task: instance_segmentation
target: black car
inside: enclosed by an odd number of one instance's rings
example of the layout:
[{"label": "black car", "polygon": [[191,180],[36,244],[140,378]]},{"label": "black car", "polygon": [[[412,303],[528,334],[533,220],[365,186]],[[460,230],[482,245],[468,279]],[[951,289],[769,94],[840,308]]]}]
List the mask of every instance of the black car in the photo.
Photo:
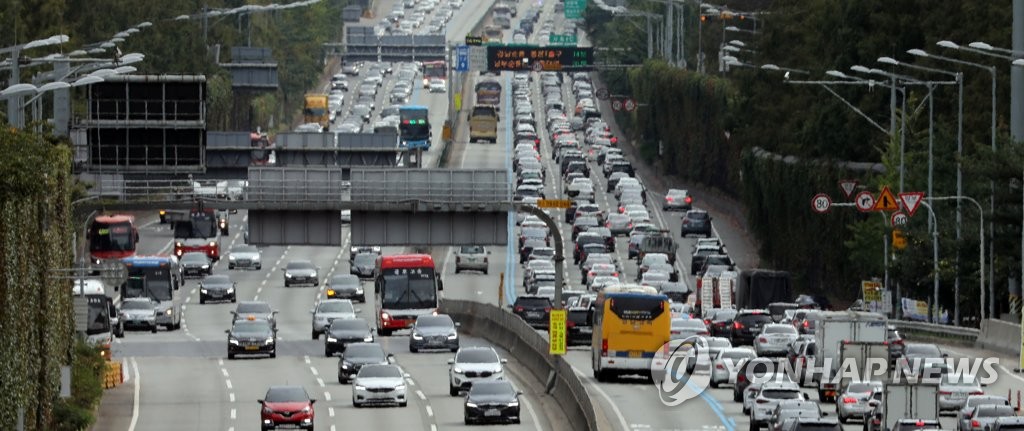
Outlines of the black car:
[{"label": "black car", "polygon": [[227,341],[228,359],[234,359],[236,355],[243,354],[247,355],[266,354],[271,358],[276,358],[276,331],[270,321],[252,316],[242,320],[235,321],[231,329],[224,331],[228,334]]},{"label": "black car", "polygon": [[360,278],[370,278],[374,277],[377,255],[372,253],[360,253],[355,256],[350,265],[350,273]]},{"label": "black car", "polygon": [[336,353],[343,351],[348,344],[364,342],[369,343],[374,341],[374,337],[369,324],[364,318],[355,318],[353,319],[333,319],[325,330],[325,356],[332,356]]},{"label": "black car", "polygon": [[348,299],[364,303],[366,302],[366,297],[359,278],[351,274],[338,274],[330,277],[327,282],[326,291],[326,295],[328,299]]},{"label": "black car", "polygon": [[766,310],[740,310],[734,318],[730,338],[734,346],[743,345],[751,345],[755,337],[759,335],[764,325],[773,323],[771,317]]},{"label": "black car", "polygon": [[596,300],[596,295],[588,294],[584,294],[577,298],[573,298],[567,302],[566,341],[567,345],[590,345],[593,331],[593,305]]},{"label": "black car", "polygon": [[361,343],[351,343],[346,346],[343,352],[342,357],[339,361],[338,374],[338,379],[339,383],[346,383],[352,379],[363,365],[372,364],[389,364],[393,359],[393,355],[385,352],[380,344],[363,342]]},{"label": "black car", "polygon": [[457,324],[453,321],[449,315],[443,314],[437,315],[423,315],[419,316],[411,329],[409,344],[409,348],[410,352],[415,353],[423,349],[446,349],[454,352],[458,351],[460,344],[457,329]]},{"label": "black car", "polygon": [[522,319],[535,328],[547,328],[549,324],[549,316],[552,305],[550,298],[542,296],[535,296],[521,295],[516,298],[516,302],[512,305],[513,313],[521,317]]},{"label": "black car", "polygon": [[199,285],[200,295],[200,304],[204,304],[208,301],[214,300],[236,302],[236,283],[231,280],[227,275],[209,275],[202,280]]},{"label": "black car", "polygon": [[485,381],[475,382],[469,390],[464,403],[464,420],[466,425],[490,422],[506,422],[516,424],[520,423],[520,416],[519,397],[522,393],[516,390],[509,381],[505,380]]},{"label": "black car", "polygon": [[732,332],[733,320],[737,313],[736,309],[715,309],[712,313],[705,321],[711,335],[715,337],[721,337],[730,338]]},{"label": "black car", "polygon": [[184,278],[200,278],[205,275],[213,275],[212,262],[206,254],[202,252],[186,252],[180,259],[180,267]]},{"label": "black car", "polygon": [[287,287],[297,284],[310,284],[313,286],[319,286],[318,268],[307,260],[295,260],[288,263],[285,267],[281,269],[284,273],[284,286]]},{"label": "black car", "polygon": [[681,236],[685,237],[690,234],[698,234],[707,237],[712,237],[712,218],[705,210],[688,210],[682,218],[681,232]]}]

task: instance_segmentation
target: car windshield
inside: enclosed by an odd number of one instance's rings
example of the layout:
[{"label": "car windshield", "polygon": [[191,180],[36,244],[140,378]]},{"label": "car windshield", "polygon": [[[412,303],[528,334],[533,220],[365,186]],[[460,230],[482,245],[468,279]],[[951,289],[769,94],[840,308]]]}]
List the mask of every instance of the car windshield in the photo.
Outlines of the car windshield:
[{"label": "car windshield", "polygon": [[875,390],[881,388],[882,385],[868,382],[854,382],[849,384],[847,391],[849,393],[871,393]]},{"label": "car windshield", "polygon": [[686,218],[687,218],[691,220],[699,220],[703,221],[708,219],[708,213],[704,212],[689,212],[691,213],[687,213]]},{"label": "car windshield", "polygon": [[275,387],[269,389],[264,400],[270,402],[306,402],[310,399],[302,387]]},{"label": "car windshield", "polygon": [[209,258],[203,253],[193,252],[189,252],[191,253],[186,253],[182,256],[181,261],[183,263],[207,263]]},{"label": "car windshield", "polygon": [[389,365],[378,365],[374,366],[366,366],[362,367],[356,377],[365,378],[401,378],[402,374],[397,366]]},{"label": "car windshield", "polygon": [[331,322],[330,328],[333,332],[335,330],[346,331],[364,330],[368,329],[368,323],[363,319],[357,318],[355,319],[336,319]]},{"label": "car windshield", "polygon": [[797,331],[794,327],[787,325],[774,325],[765,327],[763,333],[770,334],[778,334],[797,335]]},{"label": "car windshield", "polygon": [[155,306],[152,302],[148,301],[136,301],[124,301],[121,308],[124,310],[151,310],[155,308]]},{"label": "car windshield", "polygon": [[286,268],[289,270],[304,269],[315,269],[311,262],[305,261],[294,261],[288,263]]},{"label": "car windshield", "polygon": [[705,329],[704,323],[698,319],[687,319],[682,321],[680,326],[684,328],[691,329]]},{"label": "car windshield", "polygon": [[474,383],[470,391],[470,395],[487,395],[491,396],[496,395],[511,395],[515,393],[515,391],[511,383],[506,381],[497,381],[495,382],[484,382]]},{"label": "car windshield", "polygon": [[374,265],[377,257],[375,254],[366,253],[362,253],[357,255],[353,261],[356,265],[365,266]]},{"label": "car windshield", "polygon": [[204,278],[203,280],[203,284],[231,284],[231,281],[228,276],[224,275],[212,275]]},{"label": "car windshield", "polygon": [[246,313],[268,313],[272,310],[269,305],[265,303],[240,303],[236,310],[239,314]]},{"label": "car windshield", "polygon": [[270,326],[266,321],[258,320],[241,320],[236,322],[232,330],[234,333],[239,334],[255,335],[269,333],[270,331]]},{"label": "car windshield", "polygon": [[515,303],[515,306],[520,306],[533,308],[542,307],[550,307],[551,305],[550,300],[546,298],[530,297],[518,297]]},{"label": "car windshield", "polygon": [[453,322],[449,316],[439,315],[437,316],[423,316],[419,317],[416,321],[416,326],[421,327],[435,327],[440,328],[449,327],[449,328],[454,326]]},{"label": "car windshield", "polygon": [[344,353],[344,358],[348,359],[352,359],[356,358],[370,360],[376,360],[383,361],[385,357],[383,350],[379,345],[348,345]]},{"label": "car windshield", "polygon": [[802,393],[798,390],[767,389],[761,390],[761,396],[765,398],[772,399],[799,399]]},{"label": "car windshield", "polygon": [[458,352],[456,362],[463,363],[495,363],[499,362],[497,355],[493,350],[487,349],[472,349],[468,350],[462,350]]},{"label": "car windshield", "polygon": [[460,248],[460,253],[465,254],[484,254],[484,248],[480,246],[464,246]]},{"label": "car windshield", "polygon": [[320,304],[318,311],[322,313],[353,313],[354,311],[353,307],[351,303],[346,301],[325,301]]},{"label": "car windshield", "polygon": [[332,286],[355,285],[359,285],[360,283],[358,277],[351,275],[338,275],[331,278],[330,283]]}]

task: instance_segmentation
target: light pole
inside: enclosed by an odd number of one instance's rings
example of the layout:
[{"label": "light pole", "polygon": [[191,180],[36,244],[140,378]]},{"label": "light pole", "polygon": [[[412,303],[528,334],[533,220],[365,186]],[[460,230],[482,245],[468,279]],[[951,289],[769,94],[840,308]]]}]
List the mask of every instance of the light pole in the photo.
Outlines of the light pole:
[{"label": "light pole", "polygon": [[[983,208],[978,201],[968,196],[952,196],[932,197],[931,196],[924,198],[930,201],[935,201],[954,200],[958,201],[965,200],[975,205],[979,212],[979,238],[980,242],[979,257],[979,289],[982,294],[982,309],[984,309],[985,270],[985,220]],[[955,324],[959,327],[959,316],[955,314]],[[958,295],[955,299],[958,303],[960,299]]]},{"label": "light pole", "polygon": [[[997,71],[996,67],[947,57],[928,53],[920,49],[912,49],[907,51],[909,54],[983,69],[988,71],[991,77],[991,150],[995,153],[997,149]],[[990,214],[994,214],[995,179],[990,181],[990,197],[989,202]],[[989,279],[988,294],[994,297],[994,290],[993,263],[989,267]],[[986,318],[986,293],[983,289],[980,293],[981,299],[981,319]],[[960,49],[958,45],[949,41],[941,41],[936,44],[941,47]],[[989,242],[989,255],[990,259],[994,257],[994,240]],[[988,233],[994,235],[994,223],[990,217]],[[990,300],[989,314],[994,314],[994,300]],[[967,50],[972,52],[977,50],[968,48]]]},{"label": "light pole", "polygon": [[931,206],[928,202],[923,201],[919,204],[928,210],[930,225],[932,226],[931,231],[933,246],[933,296],[932,305],[929,309],[930,316],[933,323],[938,323],[940,314],[938,313],[939,291],[940,282],[939,281],[939,252],[937,219]]},{"label": "light pole", "polygon": [[[23,44],[0,49],[0,55],[10,55],[9,64],[4,65],[9,67],[10,77],[8,81],[9,86],[20,84],[20,71],[21,61],[20,57],[21,51],[42,47],[62,44],[68,41],[69,37],[65,35],[55,35],[44,39],[36,40]],[[7,109],[7,117],[8,123],[16,127],[23,127],[24,123],[24,116],[21,115],[22,109],[22,102],[20,96],[16,96],[8,100]]]},{"label": "light pole", "polygon": [[[949,75],[954,77],[958,85],[958,109],[957,132],[957,187],[956,196],[963,196],[963,174],[962,169],[963,147],[963,73],[905,63],[890,57],[879,57],[877,61],[884,64],[894,65],[927,72]],[[958,246],[961,239],[962,209],[958,199],[956,209],[955,238]],[[959,246],[957,248],[954,266],[954,293],[959,299]],[[957,304],[954,308],[955,321],[959,325],[959,308]]]}]

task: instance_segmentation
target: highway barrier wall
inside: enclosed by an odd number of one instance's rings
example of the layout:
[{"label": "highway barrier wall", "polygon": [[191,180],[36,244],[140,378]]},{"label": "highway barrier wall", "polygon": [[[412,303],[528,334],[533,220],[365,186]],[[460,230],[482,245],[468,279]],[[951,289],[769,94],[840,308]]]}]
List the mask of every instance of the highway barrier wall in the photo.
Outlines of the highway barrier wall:
[{"label": "highway barrier wall", "polygon": [[976,341],[975,346],[981,348],[1015,356],[1021,353],[1022,340],[1021,339],[1021,325],[1000,320],[992,319],[986,319],[981,321],[981,329]]},{"label": "highway barrier wall", "polygon": [[460,323],[460,328],[463,332],[484,338],[510,352],[514,352],[518,361],[540,382],[548,382],[552,371],[556,376],[550,394],[565,415],[565,422],[571,424],[574,430],[587,431],[597,430],[596,413],[583,384],[570,365],[560,356],[552,356],[548,354],[548,342],[538,332],[519,317],[494,305],[469,301],[453,300],[446,300],[442,303],[441,310]]}]

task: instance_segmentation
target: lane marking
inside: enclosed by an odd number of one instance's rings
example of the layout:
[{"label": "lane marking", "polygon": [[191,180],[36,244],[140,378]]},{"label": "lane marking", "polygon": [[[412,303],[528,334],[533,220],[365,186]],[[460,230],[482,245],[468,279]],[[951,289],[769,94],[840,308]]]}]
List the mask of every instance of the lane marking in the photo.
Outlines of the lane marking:
[{"label": "lane marking", "polygon": [[221,368],[222,373],[224,377],[229,377],[228,370],[227,372],[226,368]]},{"label": "lane marking", "polygon": [[310,364],[311,363],[310,358],[308,355],[305,355],[304,358],[304,360],[306,364]]},{"label": "lane marking", "polygon": [[427,405],[426,407],[425,405],[425,409],[428,417],[433,417],[433,411],[431,407],[432,406]]},{"label": "lane marking", "polygon": [[335,411],[333,407],[329,407],[328,410],[329,415],[330,417],[334,417],[335,415]]},{"label": "lane marking", "polygon": [[310,369],[311,372],[314,376],[318,376],[318,370],[314,367],[311,366]]},{"label": "lane marking", "polygon": [[232,403],[236,402],[235,401],[235,395],[232,391],[230,394],[229,392],[229,401]]},{"label": "lane marking", "polygon": [[422,400],[426,400],[425,394],[421,391],[420,390],[416,390],[415,392],[418,397]]},{"label": "lane marking", "polygon": [[322,378],[318,377],[315,379],[320,387],[325,387],[325,382]]},{"label": "lane marking", "polygon": [[236,409],[234,408],[232,408],[230,412],[230,418],[233,420],[237,419],[236,418]]},{"label": "lane marking", "polygon": [[[629,430],[630,428],[622,412],[617,405],[611,398],[599,385],[591,383],[588,386],[596,391],[605,401],[608,406],[610,406],[613,412],[618,420],[622,430]],[[584,378],[587,376],[573,365],[570,365],[574,372],[579,376]]]},{"label": "lane marking", "polygon": [[522,397],[522,401],[523,405],[529,413],[531,417],[534,424],[536,430],[541,430],[543,429],[541,425],[539,417],[536,410],[533,409],[531,404],[528,399],[528,397]]},{"label": "lane marking", "polygon": [[226,385],[228,389],[233,389],[233,387],[230,379],[226,379],[225,382]]},{"label": "lane marking", "polygon": [[331,396],[330,392],[326,391],[324,392],[325,400],[327,401],[331,401]]},{"label": "lane marking", "polygon": [[128,430],[129,431],[134,431],[138,421],[140,412],[139,402],[140,398],[140,382],[141,378],[135,357],[131,357],[130,360],[135,377],[133,392],[133,402],[132,415]]}]

